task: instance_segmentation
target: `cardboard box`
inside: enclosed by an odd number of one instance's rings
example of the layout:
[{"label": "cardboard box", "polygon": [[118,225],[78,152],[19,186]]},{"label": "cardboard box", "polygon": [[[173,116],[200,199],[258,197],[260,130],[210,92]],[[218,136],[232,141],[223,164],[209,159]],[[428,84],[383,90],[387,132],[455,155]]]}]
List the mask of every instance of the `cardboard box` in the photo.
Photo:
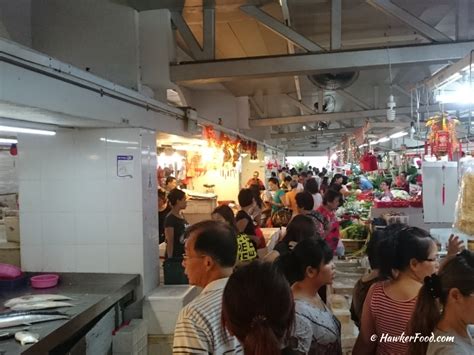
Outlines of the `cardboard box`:
[{"label": "cardboard box", "polygon": [[10,242],[6,242],[4,243],[0,243],[0,259],[2,263],[10,264],[16,266],[21,267],[20,245],[17,243]]},{"label": "cardboard box", "polygon": [[7,241],[12,242],[20,243],[20,238],[19,221],[19,217],[5,217],[4,220],[6,236]]}]

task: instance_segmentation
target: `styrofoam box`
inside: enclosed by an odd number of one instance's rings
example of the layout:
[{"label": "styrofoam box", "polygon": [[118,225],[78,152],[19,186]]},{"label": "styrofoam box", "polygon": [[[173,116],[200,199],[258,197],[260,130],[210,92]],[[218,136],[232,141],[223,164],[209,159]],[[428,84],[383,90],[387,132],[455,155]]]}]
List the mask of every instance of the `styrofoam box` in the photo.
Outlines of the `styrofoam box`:
[{"label": "styrofoam box", "polygon": [[145,297],[143,304],[143,317],[147,322],[148,330],[148,334],[165,335],[174,334],[174,331],[178,315],[181,309],[199,295],[202,289],[195,286],[185,285],[164,285],[157,288]]},{"label": "styrofoam box", "polygon": [[147,328],[146,321],[142,319],[133,319],[128,326],[122,328],[114,335],[113,340],[113,354],[117,354],[124,353],[134,354],[146,348],[147,342]]}]

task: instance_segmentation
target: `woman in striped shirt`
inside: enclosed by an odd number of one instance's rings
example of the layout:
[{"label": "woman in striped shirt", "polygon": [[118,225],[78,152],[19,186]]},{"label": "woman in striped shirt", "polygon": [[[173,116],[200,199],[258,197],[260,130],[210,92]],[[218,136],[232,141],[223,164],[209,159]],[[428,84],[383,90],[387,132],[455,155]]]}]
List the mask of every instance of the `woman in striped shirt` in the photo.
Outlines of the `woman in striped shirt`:
[{"label": "woman in striped shirt", "polygon": [[437,259],[437,246],[433,238],[425,231],[419,228],[407,226],[396,231],[390,236],[382,241],[380,245],[380,274],[389,281],[378,282],[371,287],[364,302],[361,321],[361,329],[353,351],[354,355],[364,355],[373,354],[382,355],[407,354],[409,344],[400,339],[401,336],[406,336],[407,326],[415,308],[418,293],[423,283],[424,278],[436,272],[439,266]]}]

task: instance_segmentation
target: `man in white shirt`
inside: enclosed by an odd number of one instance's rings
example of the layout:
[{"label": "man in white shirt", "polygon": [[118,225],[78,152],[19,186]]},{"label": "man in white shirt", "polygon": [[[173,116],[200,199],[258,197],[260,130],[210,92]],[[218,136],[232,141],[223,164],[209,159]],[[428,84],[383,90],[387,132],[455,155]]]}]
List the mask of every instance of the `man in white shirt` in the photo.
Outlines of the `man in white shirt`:
[{"label": "man in white shirt", "polygon": [[236,233],[232,227],[223,222],[209,221],[204,221],[191,226],[186,232],[185,255],[183,255],[183,265],[190,284],[204,288],[202,293],[182,309],[178,317],[174,335],[173,354],[243,354],[242,347],[238,340],[224,329],[221,323],[221,314],[223,290],[236,262],[237,248],[237,242]]}]

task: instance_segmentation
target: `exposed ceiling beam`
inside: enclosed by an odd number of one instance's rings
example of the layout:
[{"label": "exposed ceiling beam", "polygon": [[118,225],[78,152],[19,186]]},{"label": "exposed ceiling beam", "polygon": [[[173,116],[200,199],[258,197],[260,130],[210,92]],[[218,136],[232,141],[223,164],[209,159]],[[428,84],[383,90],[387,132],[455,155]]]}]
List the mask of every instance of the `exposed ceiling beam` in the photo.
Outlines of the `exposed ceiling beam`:
[{"label": "exposed ceiling beam", "polygon": [[472,0],[457,0],[456,17],[456,40],[458,41],[467,40],[471,39],[470,32],[471,31],[470,26],[470,9]]},{"label": "exposed ceiling beam", "polygon": [[213,60],[215,59],[215,8],[214,1],[205,0],[205,6],[203,9],[203,54],[205,58]]},{"label": "exposed ceiling beam", "polygon": [[[182,0],[112,0],[115,2],[121,3],[125,3],[132,7],[138,11],[143,11],[161,9],[168,9],[172,10],[181,11],[185,8],[192,9],[199,6],[196,1]],[[230,1],[226,0],[225,2],[221,1],[219,4],[219,9],[226,11],[232,11],[237,9],[240,4],[236,1]],[[274,3],[274,0],[248,0],[247,3],[253,4],[258,6],[262,6],[268,4]],[[204,5],[207,1],[209,0],[205,0]]]},{"label": "exposed ceiling beam", "polygon": [[202,48],[189,27],[180,11],[174,10],[170,12],[172,21],[174,25],[180,33],[183,40],[191,53],[191,56],[196,60],[215,60],[215,0],[203,0],[203,6],[202,10],[203,14],[203,21],[202,25],[203,29],[203,44]]},{"label": "exposed ceiling beam", "polygon": [[256,101],[254,97],[249,96],[249,101],[251,105],[254,109],[259,117],[262,118],[266,117],[264,110],[262,110]]},{"label": "exposed ceiling beam", "polygon": [[[363,120],[374,117],[386,116],[386,109],[378,109],[376,110],[369,110],[345,112],[326,113],[302,116],[291,116],[249,120],[250,127],[258,127],[275,126],[293,124],[316,122],[321,121],[328,122],[332,122],[340,120],[349,120],[354,119]],[[397,115],[403,115],[411,113],[412,107],[397,107],[396,109]],[[434,111],[439,109],[439,105],[432,105],[428,107],[422,106],[420,110],[425,110]]]},{"label": "exposed ceiling beam", "polygon": [[190,51],[193,58],[197,60],[205,60],[206,58],[204,53],[200,45],[190,29],[181,13],[172,10],[171,14],[171,18],[173,23],[176,27],[180,33],[186,45]]},{"label": "exposed ceiling beam", "polygon": [[256,6],[252,5],[244,5],[240,7],[241,11],[254,18],[261,23],[266,27],[274,32],[279,35],[290,41],[295,45],[309,52],[317,52],[325,50],[317,44],[312,41],[281,22],[275,18],[265,12]]},{"label": "exposed ceiling beam", "polygon": [[369,110],[374,108],[372,107],[355,96],[346,90],[339,90],[335,92],[345,98],[354,103],[358,106],[366,110]]},{"label": "exposed ceiling beam", "polygon": [[370,122],[368,128],[368,130],[384,128],[403,128],[408,127],[410,126],[410,122],[395,121],[396,122]]},{"label": "exposed ceiling beam", "polygon": [[422,35],[431,40],[437,42],[449,42],[453,40],[450,37],[443,33],[439,31],[435,28],[424,22],[417,17],[413,15],[407,11],[394,4],[389,0],[365,0],[368,4],[378,9],[388,15],[397,19],[418,32]]},{"label": "exposed ceiling beam", "polygon": [[374,49],[321,53],[308,53],[302,54],[232,59],[209,62],[175,64],[170,67],[172,81],[179,83],[205,83],[220,82],[238,79],[299,75],[357,70],[385,67],[389,64],[388,53],[390,53],[390,61],[393,66],[402,65],[411,65],[419,63],[444,63],[462,58],[474,48],[474,41],[442,44],[433,44],[397,47],[386,49]]},{"label": "exposed ceiling beam", "polygon": [[470,53],[460,60],[452,64],[447,66],[432,76],[424,80],[420,83],[415,83],[413,87],[414,88],[418,86],[423,86],[431,90],[439,87],[444,85],[450,81],[455,75],[460,74],[460,72],[468,68],[471,62]]},{"label": "exposed ceiling beam", "polygon": [[271,139],[287,139],[302,138],[314,136],[323,137],[329,135],[349,133],[353,132],[354,130],[363,127],[361,126],[357,127],[345,128],[333,129],[329,129],[321,131],[311,131],[291,132],[285,133],[271,134]]},{"label": "exposed ceiling beam", "polygon": [[290,103],[291,103],[302,111],[303,113],[308,114],[314,114],[315,112],[315,111],[306,105],[304,104],[299,100],[295,98],[288,94],[286,96],[288,99]]},{"label": "exposed ceiling beam", "polygon": [[342,25],[341,27],[342,17],[342,6],[341,4],[342,0],[332,0],[331,3],[331,50],[337,50],[341,48],[341,31]]},{"label": "exposed ceiling beam", "polygon": [[299,156],[303,161],[306,157],[313,156],[325,156],[327,155],[327,151],[328,147],[324,150],[319,147],[315,150],[307,150],[301,151],[291,150],[287,150],[286,153],[287,156]]},{"label": "exposed ceiling beam", "polygon": [[[287,0],[280,0],[281,8],[283,14],[283,18],[287,26],[291,27],[291,20],[289,12],[289,8],[287,2]],[[300,81],[298,76],[296,74],[293,78],[295,84],[295,88],[298,102],[301,103],[302,99],[302,94]],[[291,54],[295,54],[295,46],[292,42],[287,39],[287,43],[288,53]],[[300,110],[300,114],[302,115],[306,113],[311,113],[306,111],[305,112],[305,108],[298,106]]]},{"label": "exposed ceiling beam", "polygon": [[401,93],[407,97],[411,99],[411,95],[410,92],[409,92],[403,88],[399,85],[397,84],[393,84],[392,87],[394,89]]}]

